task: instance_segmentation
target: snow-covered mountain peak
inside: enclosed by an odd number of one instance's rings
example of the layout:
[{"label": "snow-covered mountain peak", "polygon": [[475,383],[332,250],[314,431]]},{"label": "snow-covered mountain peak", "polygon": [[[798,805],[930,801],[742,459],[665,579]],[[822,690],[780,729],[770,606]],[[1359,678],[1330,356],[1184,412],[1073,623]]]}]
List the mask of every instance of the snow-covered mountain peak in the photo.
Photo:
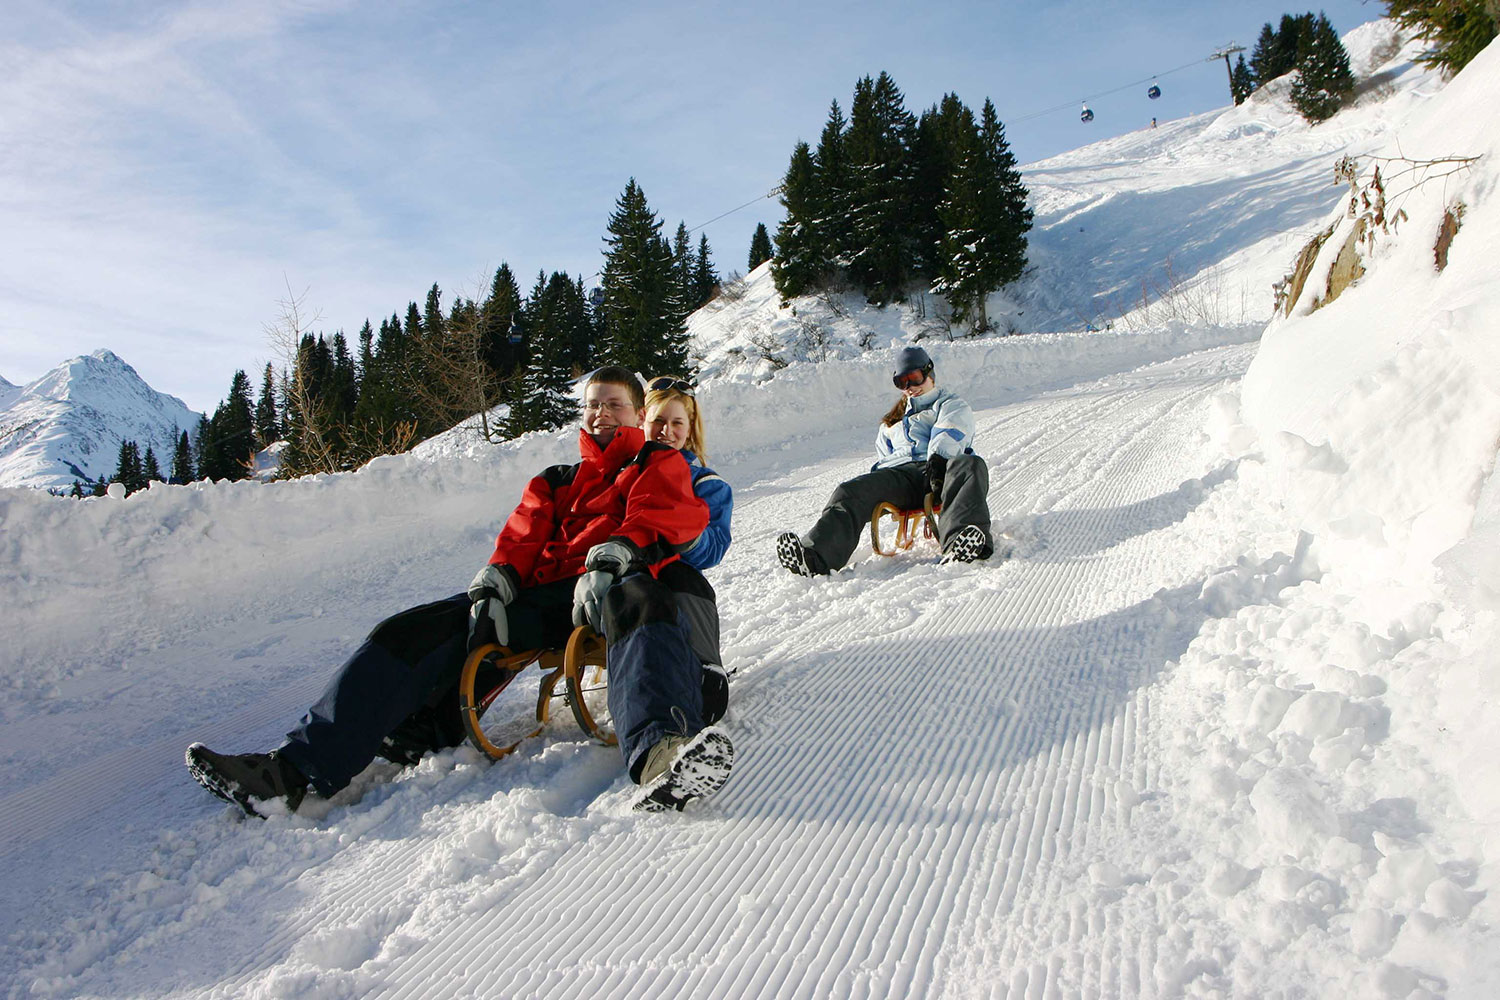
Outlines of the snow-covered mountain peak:
[{"label": "snow-covered mountain peak", "polygon": [[0,386],[0,486],[68,487],[76,480],[98,479],[113,472],[121,441],[134,440],[143,451],[149,446],[163,459],[169,456],[182,430],[192,430],[200,417],[178,398],[153,390],[126,361],[105,348],[88,355],[69,359],[22,388]]},{"label": "snow-covered mountain peak", "polygon": [[108,349],[99,349],[88,355],[82,355],[67,360],[25,387],[23,391],[28,396],[62,401],[72,399],[84,400],[92,393],[125,391],[144,398],[160,394],[151,389],[130,365]]}]

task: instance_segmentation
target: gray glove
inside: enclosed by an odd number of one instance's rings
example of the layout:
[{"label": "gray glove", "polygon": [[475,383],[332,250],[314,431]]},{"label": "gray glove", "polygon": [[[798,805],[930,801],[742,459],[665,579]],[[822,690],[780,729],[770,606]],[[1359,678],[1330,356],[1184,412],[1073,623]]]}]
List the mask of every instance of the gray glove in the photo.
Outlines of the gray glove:
[{"label": "gray glove", "polygon": [[628,542],[610,540],[591,547],[585,562],[586,572],[580,577],[575,587],[572,620],[576,626],[590,625],[598,635],[604,636],[602,604],[606,592],[637,558],[637,553]]},{"label": "gray glove", "polygon": [[508,622],[506,605],[515,599],[517,591],[512,572],[501,565],[486,565],[476,575],[468,589],[468,596],[472,602],[469,626],[469,646],[471,650],[492,640],[503,646],[508,645]]}]

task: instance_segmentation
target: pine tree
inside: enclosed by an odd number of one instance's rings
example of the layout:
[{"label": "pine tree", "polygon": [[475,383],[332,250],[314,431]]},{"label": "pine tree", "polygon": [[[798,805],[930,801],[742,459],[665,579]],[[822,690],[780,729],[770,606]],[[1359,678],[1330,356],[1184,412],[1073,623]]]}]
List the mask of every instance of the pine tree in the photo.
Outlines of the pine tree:
[{"label": "pine tree", "polygon": [[366,319],[358,335],[358,358],[356,366],[356,393],[362,387],[367,373],[374,365],[374,334],[370,321]]},{"label": "pine tree", "polygon": [[1274,72],[1276,59],[1276,33],[1270,23],[1265,23],[1252,52],[1249,66],[1257,86],[1270,82],[1278,74]]},{"label": "pine tree", "polygon": [[179,485],[187,484],[194,480],[194,474],[191,445],[188,432],[184,429],[178,436],[174,451],[169,482]]},{"label": "pine tree", "polygon": [[204,479],[212,478],[211,473],[214,447],[212,423],[208,415],[200,415],[197,425],[193,432],[192,449],[192,464],[197,473],[195,478]]},{"label": "pine tree", "polygon": [[338,330],[333,338],[332,357],[328,389],[332,416],[336,424],[345,426],[351,421],[357,402],[358,391],[356,367],[343,332]]},{"label": "pine tree", "polygon": [[441,292],[439,287],[435,282],[428,291],[423,312],[422,321],[423,336],[431,340],[440,342],[444,335],[446,329],[441,301]]},{"label": "pine tree", "polygon": [[571,375],[581,375],[591,366],[594,325],[588,310],[587,298],[581,276],[576,282],[563,272],[555,272],[548,277],[539,272],[536,284],[523,309],[523,320],[529,345],[535,338],[543,338],[553,345],[542,351],[529,350],[527,370],[534,368],[537,357],[544,355]]},{"label": "pine tree", "polygon": [[[480,351],[493,377],[499,380],[511,380],[522,360],[522,325],[519,321],[521,298],[517,283],[508,264],[502,262],[493,277],[488,296],[480,307]],[[513,380],[501,384],[514,388]],[[507,398],[514,393],[506,392]]]},{"label": "pine tree", "polygon": [[511,436],[563,426],[577,417],[577,405],[572,386],[572,360],[580,328],[587,330],[589,325],[581,285],[573,282],[566,274],[556,272],[549,278],[540,272],[522,311],[527,331],[528,358],[522,377],[523,390],[512,403],[506,432]]},{"label": "pine tree", "polygon": [[372,363],[366,367],[353,422],[367,438],[373,435],[367,450],[373,453],[382,453],[381,435],[391,433],[400,424],[415,424],[417,418],[410,392],[409,356],[410,346],[399,316],[393,313],[390,318],[382,321],[375,339]]},{"label": "pine tree", "polygon": [[163,477],[157,460],[154,454],[152,446],[148,443],[142,462],[142,479],[148,487],[150,483],[163,481]]},{"label": "pine tree", "polygon": [[1312,25],[1313,16],[1309,13],[1305,15],[1283,14],[1277,31],[1274,64],[1278,76],[1295,69],[1307,43],[1306,34]]},{"label": "pine tree", "polygon": [[825,274],[846,268],[854,251],[853,232],[853,183],[847,145],[849,125],[842,114],[838,102],[833,101],[816,149],[812,157],[814,178],[809,206],[812,250],[820,262],[819,270]]},{"label": "pine tree", "polygon": [[694,260],[689,232],[684,223],[680,221],[672,243],[673,268],[679,295],[685,315],[695,309]]},{"label": "pine tree", "polygon": [[648,204],[643,191],[631,177],[608,222],[607,252],[602,277],[607,344],[611,360],[639,372],[688,372],[688,359],[685,311],[674,269],[672,250],[660,233],[661,223]]},{"label": "pine tree", "polygon": [[807,142],[799,142],[795,146],[787,172],[783,180],[780,202],[785,210],[784,218],[778,227],[772,270],[774,282],[784,302],[810,291],[823,280],[829,266],[818,231],[818,194],[815,162]]},{"label": "pine tree", "polygon": [[75,478],[68,496],[71,498],[81,498],[85,496],[82,484],[79,480]]},{"label": "pine tree", "polygon": [[925,280],[935,277],[943,270],[944,254],[942,246],[946,227],[941,216],[943,203],[949,197],[960,154],[973,137],[976,129],[973,113],[951,92],[937,105],[925,111],[918,121],[913,150],[915,164],[913,172],[911,235],[916,247],[916,274]]},{"label": "pine tree", "polygon": [[766,225],[762,222],[757,224],[750,246],[748,260],[748,270],[753,270],[761,264],[772,258],[774,253]]},{"label": "pine tree", "polygon": [[576,330],[573,345],[573,367],[576,374],[581,375],[594,368],[595,345],[601,337],[600,317],[596,316],[592,303],[593,298],[586,287],[584,275],[579,275],[574,284],[574,298],[580,310],[581,319]]},{"label": "pine tree", "polygon": [[1301,56],[1297,65],[1298,75],[1292,86],[1290,100],[1307,121],[1317,123],[1332,117],[1353,93],[1354,81],[1347,52],[1326,16],[1320,14],[1306,33]]},{"label": "pine tree", "polygon": [[1500,11],[1500,3],[1490,0],[1386,0],[1387,14],[1403,26],[1416,31],[1416,37],[1431,43],[1432,48],[1416,58],[1422,64],[1441,68],[1450,76],[1463,68],[1496,36]]},{"label": "pine tree", "polygon": [[692,290],[694,294],[690,300],[693,309],[701,308],[705,304],[715,295],[719,284],[719,278],[712,264],[711,251],[705,234],[700,234],[699,244],[693,260]]},{"label": "pine tree", "polygon": [[145,487],[145,482],[138,447],[136,441],[122,440],[118,455],[117,468],[108,481],[119,482],[125,487],[127,496]]},{"label": "pine tree", "polygon": [[280,438],[279,414],[277,405],[274,366],[268,362],[264,370],[260,395],[254,410],[254,423],[256,436],[261,448],[267,447]]},{"label": "pine tree", "polygon": [[994,172],[996,197],[992,209],[994,230],[1002,236],[995,263],[995,277],[1000,287],[1020,279],[1026,268],[1028,241],[1026,234],[1032,229],[1034,214],[1028,203],[1029,195],[993,103],[987,98],[981,112],[980,137],[988,169]]},{"label": "pine tree", "polygon": [[872,303],[879,305],[900,297],[912,279],[917,257],[912,231],[914,165],[911,152],[915,128],[914,118],[905,110],[903,96],[890,76],[883,72],[873,81],[867,76],[857,83],[845,142],[851,181],[850,240],[849,275]]},{"label": "pine tree", "polygon": [[210,422],[213,448],[205,474],[214,479],[240,480],[249,476],[247,464],[255,452],[254,420],[250,396],[250,382],[244,370],[238,370],[233,377],[228,397],[219,406]]},{"label": "pine tree", "polygon": [[1231,74],[1231,91],[1234,104],[1239,105],[1245,101],[1255,89],[1255,83],[1253,75],[1246,63],[1244,57],[1240,54]]},{"label": "pine tree", "polygon": [[977,126],[970,111],[960,105],[949,110],[954,117],[950,130],[954,156],[952,177],[941,212],[944,231],[941,241],[942,261],[934,288],[948,298],[955,320],[967,320],[977,333],[988,329],[986,302],[989,293],[1019,278],[1025,269],[1027,242],[1025,234],[1031,228],[1032,214],[1026,203],[1027,195],[992,102],[987,99]]}]

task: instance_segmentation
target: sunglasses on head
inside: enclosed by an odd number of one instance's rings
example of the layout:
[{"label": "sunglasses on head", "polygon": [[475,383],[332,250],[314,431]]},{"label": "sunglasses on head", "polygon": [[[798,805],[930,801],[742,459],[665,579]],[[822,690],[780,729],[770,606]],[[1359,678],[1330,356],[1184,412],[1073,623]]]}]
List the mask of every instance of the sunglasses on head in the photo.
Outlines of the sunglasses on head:
[{"label": "sunglasses on head", "polygon": [[669,377],[659,377],[650,382],[648,388],[652,391],[663,391],[671,389],[676,390],[690,396],[694,396],[694,387],[686,381]]},{"label": "sunglasses on head", "polygon": [[893,384],[899,389],[915,388],[925,382],[932,371],[932,366],[923,366],[925,367],[893,376]]}]

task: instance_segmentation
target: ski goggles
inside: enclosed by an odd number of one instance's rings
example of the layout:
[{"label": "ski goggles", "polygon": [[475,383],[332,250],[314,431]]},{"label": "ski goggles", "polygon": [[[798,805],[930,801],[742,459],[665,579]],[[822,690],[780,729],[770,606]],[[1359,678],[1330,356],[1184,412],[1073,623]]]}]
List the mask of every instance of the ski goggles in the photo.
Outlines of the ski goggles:
[{"label": "ski goggles", "polygon": [[934,370],[930,364],[921,368],[899,374],[894,375],[892,381],[896,388],[903,390],[917,387],[924,383]]},{"label": "ski goggles", "polygon": [[686,381],[669,377],[660,377],[651,381],[648,386],[650,391],[657,391],[676,390],[691,397],[695,395],[693,386]]}]

